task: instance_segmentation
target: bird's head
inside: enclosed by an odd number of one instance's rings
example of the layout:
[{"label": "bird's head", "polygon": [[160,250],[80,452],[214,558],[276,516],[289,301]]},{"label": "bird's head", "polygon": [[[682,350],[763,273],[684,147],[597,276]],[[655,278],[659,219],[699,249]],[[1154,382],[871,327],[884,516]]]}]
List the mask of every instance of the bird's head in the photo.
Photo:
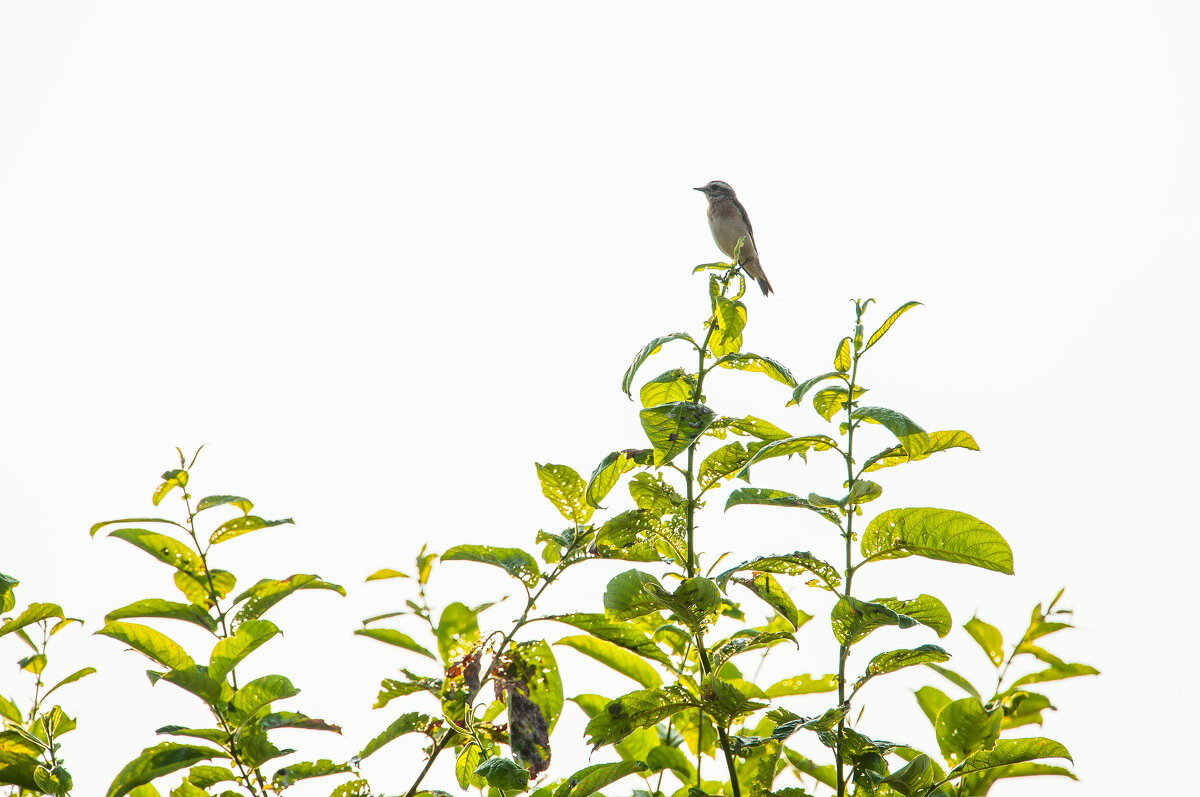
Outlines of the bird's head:
[{"label": "bird's head", "polygon": [[709,200],[724,199],[731,199],[736,198],[734,191],[730,185],[722,181],[716,180],[708,183],[702,187],[694,188],[694,190],[701,191]]}]

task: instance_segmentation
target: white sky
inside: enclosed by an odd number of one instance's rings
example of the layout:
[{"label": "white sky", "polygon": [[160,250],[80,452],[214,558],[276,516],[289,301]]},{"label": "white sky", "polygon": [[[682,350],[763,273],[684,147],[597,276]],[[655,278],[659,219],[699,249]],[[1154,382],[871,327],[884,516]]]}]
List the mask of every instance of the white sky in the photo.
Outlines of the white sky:
[{"label": "white sky", "polygon": [[[533,461],[567,463],[586,475],[608,451],[641,444],[635,408],[617,388],[628,359],[651,336],[700,327],[706,288],[690,267],[716,259],[696,185],[726,179],[748,207],[774,296],[751,295],[747,349],[781,359],[800,377],[825,371],[858,295],[879,299],[875,322],[906,299],[926,302],[897,325],[862,374],[874,397],[932,429],[969,429],[984,448],[882,473],[883,506],[936,505],[971,512],[998,527],[1015,549],[1017,577],[910,560],[863,572],[865,593],[942,596],[961,625],[974,612],[1018,636],[1032,606],[1064,586],[1080,627],[1048,646],[1105,674],[1046,688],[1059,707],[1041,731],[1072,750],[1082,782],[1026,781],[995,793],[1120,795],[1146,788],[1163,741],[1189,733],[1197,647],[1179,608],[1188,602],[1197,548],[1191,504],[1197,436],[1184,409],[1196,394],[1194,305],[1200,177],[1196,6],[1188,3],[802,4],[579,4],[10,3],[0,6],[0,269],[2,571],[20,578],[19,601],[57,601],[88,623],[52,649],[50,679],[91,663],[102,671],[59,694],[81,726],[63,745],[80,794],[95,793],[167,723],[201,723],[205,714],[180,690],[147,685],[144,660],[95,632],[105,612],[141,597],[173,597],[168,572],[123,542],[86,537],[91,522],[151,512],[149,496],[175,450],[208,444],[194,473],[193,494],[243,493],[264,516],[298,520],[218,547],[216,556],[244,581],[311,571],[349,587],[350,598],[310,592],[272,614],[286,633],[248,662],[256,672],[285,671],[305,693],[289,706],[345,725],[344,739],[292,733],[308,755],[349,756],[400,711],[370,712],[378,679],[416,661],[349,634],[362,617],[399,606],[408,594],[362,579],[379,566],[408,567],[421,542],[529,545],[537,529],[562,527],[537,485]],[[700,547],[733,555],[836,547],[819,521],[768,508],[721,513],[713,500]],[[827,431],[812,411],[782,408],[788,391],[761,376],[713,381],[709,402],[725,414],[755,412],[797,433]],[[923,680],[902,676],[869,688],[865,732],[935,747],[909,691]],[[432,586],[435,600],[481,599],[510,589],[499,571],[454,562]],[[796,669],[827,672],[833,661],[822,595],[799,592],[796,602],[818,617],[802,634]],[[416,765],[416,741],[402,740],[367,762],[375,789],[403,792]],[[836,492],[834,471],[791,463],[760,468],[756,485]],[[593,609],[617,565],[594,565],[543,608]],[[568,693],[634,689],[564,650]],[[584,764],[578,711],[568,708],[554,772]],[[990,668],[963,631],[945,639],[959,669],[983,679]],[[0,692],[24,696],[15,640],[0,645]],[[679,363],[680,348],[647,365],[646,378]],[[935,641],[879,632],[879,645]],[[503,627],[513,612],[507,603],[484,617]],[[457,790],[445,769],[425,784]],[[543,625],[551,641],[571,631]]]}]

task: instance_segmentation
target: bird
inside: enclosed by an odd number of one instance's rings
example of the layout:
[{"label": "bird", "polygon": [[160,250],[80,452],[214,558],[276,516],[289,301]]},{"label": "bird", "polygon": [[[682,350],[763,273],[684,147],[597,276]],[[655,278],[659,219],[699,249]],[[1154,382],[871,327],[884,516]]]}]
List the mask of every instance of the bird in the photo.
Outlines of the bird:
[{"label": "bird", "polygon": [[744,237],[738,265],[744,267],[746,273],[756,280],[764,296],[774,292],[762,268],[753,235],[752,226],[745,209],[730,185],[722,181],[715,180],[694,189],[703,193],[708,201],[707,217],[714,240],[721,251],[732,259],[739,239]]}]

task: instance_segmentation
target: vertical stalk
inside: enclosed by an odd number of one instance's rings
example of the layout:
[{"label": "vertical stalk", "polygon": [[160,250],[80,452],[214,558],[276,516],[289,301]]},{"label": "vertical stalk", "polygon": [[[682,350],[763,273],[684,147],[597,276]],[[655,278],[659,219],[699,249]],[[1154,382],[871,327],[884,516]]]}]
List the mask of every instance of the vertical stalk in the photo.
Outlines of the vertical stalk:
[{"label": "vertical stalk", "polygon": [[[852,490],[855,481],[853,451],[855,425],[853,417],[854,399],[859,352],[856,345],[852,350],[852,360],[846,405],[847,421],[847,444],[844,456],[847,470],[847,491]],[[853,560],[853,520],[856,513],[851,509],[847,512],[844,533],[845,553],[843,597],[850,597],[854,571]],[[837,797],[845,797],[846,787],[843,750],[845,723],[844,716],[838,723],[835,756],[837,775]],[[839,652],[838,677],[838,701],[841,706],[846,700],[846,665],[850,649],[849,642],[841,644]],[[857,312],[858,318],[856,323],[861,323],[861,309]]]},{"label": "vertical stalk", "polygon": [[[687,469],[685,474],[686,490],[687,576],[691,578],[696,576],[695,537],[695,511],[697,499],[695,495],[695,452],[698,438],[687,447]],[[709,321],[708,330],[698,352],[698,368],[693,403],[701,404],[703,383],[706,375],[705,358],[717,321],[715,310]],[[714,722],[727,765],[733,797],[741,797],[734,757],[727,733],[722,724],[714,716]],[[697,632],[696,645],[702,673],[705,677],[715,676],[701,632]],[[698,743],[702,732],[703,712],[698,732]],[[700,781],[699,765],[697,767],[697,787]],[[727,287],[727,282],[721,283]]]}]

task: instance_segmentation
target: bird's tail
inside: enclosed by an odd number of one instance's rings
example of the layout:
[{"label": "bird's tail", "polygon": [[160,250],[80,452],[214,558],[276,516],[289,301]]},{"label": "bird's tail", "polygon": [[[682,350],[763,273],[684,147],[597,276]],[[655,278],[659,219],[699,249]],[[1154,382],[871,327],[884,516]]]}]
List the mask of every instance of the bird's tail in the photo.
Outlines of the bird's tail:
[{"label": "bird's tail", "polygon": [[764,296],[768,296],[773,290],[756,256],[743,262],[742,267],[749,276],[756,280]]}]

